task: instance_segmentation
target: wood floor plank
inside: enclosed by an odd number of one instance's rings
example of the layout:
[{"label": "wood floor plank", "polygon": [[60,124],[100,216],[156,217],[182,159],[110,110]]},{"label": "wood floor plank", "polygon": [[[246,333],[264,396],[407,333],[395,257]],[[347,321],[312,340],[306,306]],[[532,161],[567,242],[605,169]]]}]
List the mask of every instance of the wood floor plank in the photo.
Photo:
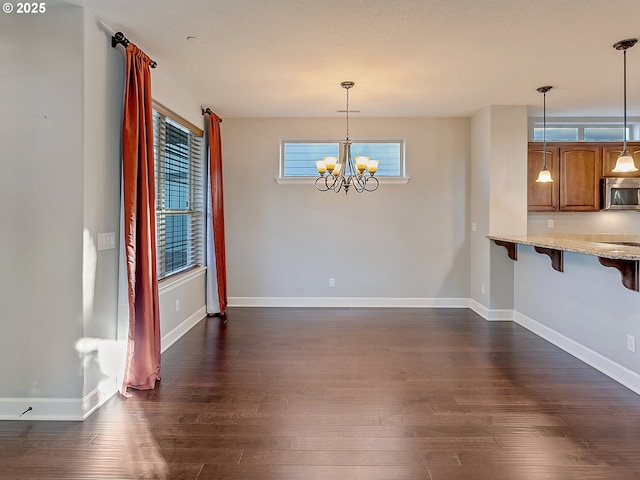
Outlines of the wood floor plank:
[{"label": "wood floor plank", "polygon": [[89,480],[108,479],[211,480],[215,479],[264,480],[384,479],[471,480],[573,480],[640,479],[640,397],[607,377],[512,322],[487,323],[468,309],[228,308],[226,325],[217,318],[206,318],[162,354],[161,384],[153,391],[133,391],[131,399],[113,398],[84,422],[0,421],[0,480]]},{"label": "wood floor plank", "polygon": [[241,464],[284,465],[344,466],[360,466],[364,465],[375,466],[387,466],[410,465],[424,466],[428,463],[436,465],[459,465],[460,461],[454,449],[430,451],[394,450],[387,451],[373,450],[354,451],[334,450],[258,450],[246,449],[241,460]]}]

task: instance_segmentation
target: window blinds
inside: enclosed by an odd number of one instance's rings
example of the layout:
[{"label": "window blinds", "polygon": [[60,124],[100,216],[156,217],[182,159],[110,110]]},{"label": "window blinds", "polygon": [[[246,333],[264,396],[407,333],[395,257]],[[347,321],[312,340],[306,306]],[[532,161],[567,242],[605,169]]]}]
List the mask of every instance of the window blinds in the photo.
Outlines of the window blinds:
[{"label": "window blinds", "polygon": [[154,110],[153,114],[154,120],[156,200],[156,214],[158,277],[160,279],[203,263],[204,190],[202,149],[203,143],[202,138],[194,134],[190,130],[169,118]]}]

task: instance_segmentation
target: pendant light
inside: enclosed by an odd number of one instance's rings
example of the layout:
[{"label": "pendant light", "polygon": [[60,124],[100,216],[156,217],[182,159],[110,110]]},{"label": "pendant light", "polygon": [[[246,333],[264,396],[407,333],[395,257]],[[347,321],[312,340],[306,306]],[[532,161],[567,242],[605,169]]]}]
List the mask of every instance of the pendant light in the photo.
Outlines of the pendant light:
[{"label": "pendant light", "polygon": [[625,173],[638,171],[638,169],[635,165],[634,159],[627,149],[627,129],[626,86],[626,54],[627,49],[635,45],[638,39],[633,38],[631,39],[621,40],[612,46],[617,50],[623,50],[624,64],[624,124],[623,131],[624,139],[623,150],[617,159],[616,164],[612,172],[619,173]]},{"label": "pendant light", "polygon": [[541,183],[549,183],[553,182],[550,170],[548,169],[546,159],[547,154],[546,141],[546,93],[552,89],[552,86],[544,86],[537,88],[538,93],[543,93],[543,166],[541,171],[540,171],[536,182]]}]

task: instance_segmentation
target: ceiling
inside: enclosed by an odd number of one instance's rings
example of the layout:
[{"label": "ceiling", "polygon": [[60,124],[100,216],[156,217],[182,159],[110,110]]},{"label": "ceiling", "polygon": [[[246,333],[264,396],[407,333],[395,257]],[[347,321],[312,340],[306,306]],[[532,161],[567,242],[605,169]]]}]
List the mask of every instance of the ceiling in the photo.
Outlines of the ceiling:
[{"label": "ceiling", "polygon": [[[345,108],[345,92],[339,85],[342,80],[353,80],[356,85],[350,92],[351,107],[364,117],[445,116],[468,116],[488,105],[528,105],[532,115],[541,114],[542,97],[535,88],[548,84],[555,87],[547,96],[547,116],[623,116],[623,53],[612,48],[615,41],[640,36],[640,0],[281,0],[65,0],[92,10],[112,30],[121,31],[158,63],[158,69],[186,89],[206,107],[210,107],[222,117],[324,117],[344,115],[336,112]],[[628,117],[640,116],[640,43],[628,51]],[[188,35],[198,37],[198,42],[187,41]]]}]

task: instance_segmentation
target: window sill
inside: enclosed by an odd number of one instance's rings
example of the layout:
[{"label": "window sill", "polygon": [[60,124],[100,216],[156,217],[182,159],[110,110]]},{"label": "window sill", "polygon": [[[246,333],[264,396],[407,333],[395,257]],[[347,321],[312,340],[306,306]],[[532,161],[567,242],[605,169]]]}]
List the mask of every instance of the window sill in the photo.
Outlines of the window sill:
[{"label": "window sill", "polygon": [[[280,185],[313,185],[318,177],[274,177],[274,180]],[[387,184],[407,184],[411,177],[392,177],[376,176],[376,177],[382,185]]]},{"label": "window sill", "polygon": [[158,289],[159,293],[163,293],[171,290],[181,286],[185,284],[190,280],[197,276],[204,275],[207,267],[201,266],[197,266],[183,272],[177,273],[159,281],[158,284]]}]

